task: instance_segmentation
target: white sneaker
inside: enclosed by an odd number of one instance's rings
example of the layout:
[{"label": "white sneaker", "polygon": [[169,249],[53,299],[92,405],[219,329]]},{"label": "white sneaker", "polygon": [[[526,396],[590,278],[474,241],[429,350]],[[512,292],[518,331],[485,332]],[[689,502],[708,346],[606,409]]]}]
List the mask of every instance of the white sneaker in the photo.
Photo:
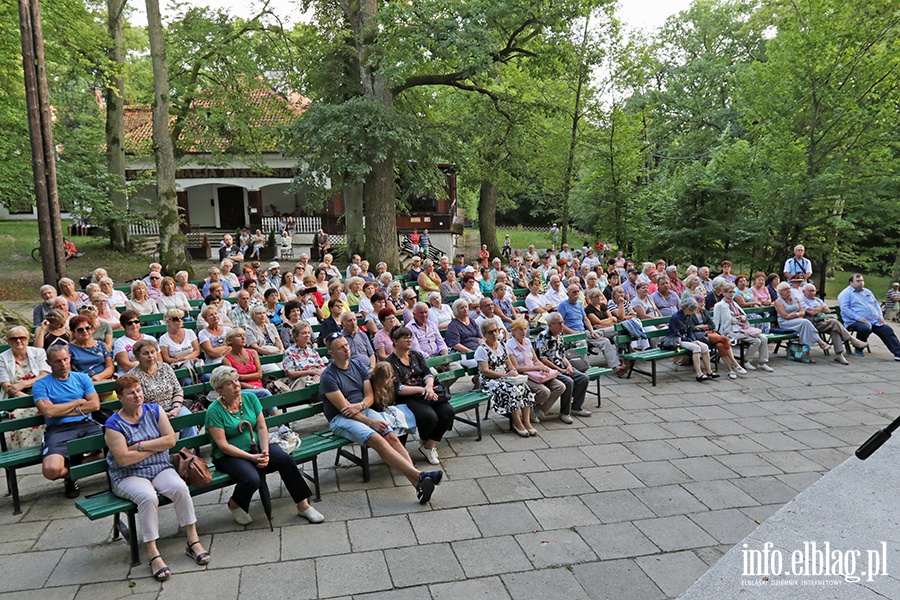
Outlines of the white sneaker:
[{"label": "white sneaker", "polygon": [[728,374],[728,377],[733,380],[737,379],[737,375],[734,371],[730,371]]},{"label": "white sneaker", "polygon": [[429,464],[434,465],[439,465],[440,463],[437,452],[436,448],[432,449],[429,449],[421,445],[419,448],[420,453],[426,458]]},{"label": "white sneaker", "polygon": [[570,414],[566,413],[560,413],[559,419],[560,419],[563,423],[570,424],[574,423],[574,421]]},{"label": "white sneaker", "polygon": [[324,520],[324,516],[311,506],[310,506],[304,510],[298,510],[298,515],[306,519],[309,523],[314,524],[322,523]]},{"label": "white sneaker", "polygon": [[765,372],[773,372],[774,370],[766,363],[761,363],[758,365],[758,369]]},{"label": "white sneaker", "polygon": [[252,521],[251,516],[245,511],[239,507],[235,507],[237,508],[230,509],[233,517],[235,521],[239,524],[244,525],[249,525]]},{"label": "white sneaker", "polygon": [[741,375],[745,375],[747,374],[747,370],[744,368],[740,366],[737,366],[735,369],[736,373]]},{"label": "white sneaker", "polygon": [[746,362],[743,366],[747,371],[755,371],[756,367],[751,363],[750,362]]}]

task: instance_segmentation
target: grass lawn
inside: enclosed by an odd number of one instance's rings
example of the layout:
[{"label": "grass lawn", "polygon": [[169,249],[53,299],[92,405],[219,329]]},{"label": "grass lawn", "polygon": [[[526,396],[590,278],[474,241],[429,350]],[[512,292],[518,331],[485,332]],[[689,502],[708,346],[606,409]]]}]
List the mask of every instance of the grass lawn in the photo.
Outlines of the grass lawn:
[{"label": "grass lawn", "polygon": [[[880,301],[884,301],[888,289],[892,282],[890,278],[886,276],[881,276],[864,274],[866,288],[872,291],[876,298]],[[834,280],[826,281],[826,297],[829,299],[836,299],[838,294],[846,288],[849,284],[848,279],[854,273],[840,271],[836,271]]]},{"label": "grass lawn", "polygon": [[[3,250],[0,254],[0,300],[35,300],[39,297],[38,290],[43,280],[40,263],[31,259],[31,253],[39,236],[37,222],[13,221],[0,222],[0,246]],[[117,284],[124,284],[125,280],[147,273],[150,259],[140,254],[128,254],[111,251],[108,247],[108,239],[99,237],[88,237],[74,236],[72,240],[80,252],[84,252],[85,256],[68,261],[68,276],[77,282],[79,277],[89,275],[97,267],[104,267]],[[70,221],[64,220],[63,224],[64,232]]]}]

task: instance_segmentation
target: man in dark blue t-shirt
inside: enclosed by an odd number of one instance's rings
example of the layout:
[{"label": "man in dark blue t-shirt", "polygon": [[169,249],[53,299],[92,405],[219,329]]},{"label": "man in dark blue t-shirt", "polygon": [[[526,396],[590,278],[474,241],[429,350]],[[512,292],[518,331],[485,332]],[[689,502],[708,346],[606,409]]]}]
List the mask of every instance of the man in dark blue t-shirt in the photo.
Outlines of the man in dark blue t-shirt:
[{"label": "man in dark blue t-shirt", "polygon": [[421,472],[416,469],[410,456],[397,436],[380,414],[371,408],[374,398],[368,372],[368,366],[356,360],[351,360],[349,342],[339,331],[326,338],[326,344],[333,361],[321,375],[319,387],[323,400],[324,412],[332,430],[335,434],[376,451],[386,464],[400,471],[415,488],[420,505],[429,501],[436,485],[440,483],[443,475],[442,471]]}]

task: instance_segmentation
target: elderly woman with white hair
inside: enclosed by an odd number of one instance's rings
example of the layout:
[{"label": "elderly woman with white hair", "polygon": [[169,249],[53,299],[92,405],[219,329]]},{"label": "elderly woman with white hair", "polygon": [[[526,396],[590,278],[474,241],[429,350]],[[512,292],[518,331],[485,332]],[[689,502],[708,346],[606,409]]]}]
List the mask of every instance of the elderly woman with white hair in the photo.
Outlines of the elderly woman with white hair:
[{"label": "elderly woman with white hair", "polygon": [[[227,504],[236,522],[245,526],[253,522],[249,512],[251,497],[262,485],[260,470],[264,473],[278,472],[286,489],[295,503],[298,514],[311,523],[321,523],[325,518],[307,501],[312,495],[293,459],[276,444],[270,446],[268,430],[262,407],[257,397],[243,390],[239,374],[234,368],[220,366],[213,371],[209,385],[221,395],[207,410],[205,424],[212,442],[212,458],[216,469],[232,476],[236,483],[232,495]],[[253,447],[254,437],[258,447]]]},{"label": "elderly woman with white hair", "polygon": [[[246,326],[247,346],[255,351],[261,356],[266,356],[283,354],[285,349],[281,338],[274,325],[269,321],[266,307],[255,307],[250,310],[251,322]],[[278,363],[270,363],[263,366],[263,373],[280,370]]]},{"label": "elderly woman with white hair", "polygon": [[[168,364],[160,361],[159,346],[153,338],[137,340],[132,349],[132,353],[137,364],[124,375],[132,375],[138,378],[143,389],[145,402],[159,405],[170,419],[191,414],[190,410],[185,406],[184,392],[172,367]],[[198,434],[197,427],[189,427],[182,430],[180,434],[182,438],[191,437]]]},{"label": "elderly woman with white hair", "polygon": [[[774,303],[778,317],[778,327],[796,332],[800,343],[812,347],[817,345],[825,352],[833,347],[822,340],[812,321],[805,318],[805,309],[799,300],[793,296],[791,291],[792,287],[789,282],[780,282],[776,288],[778,296]],[[809,360],[815,363],[815,358]]]},{"label": "elderly woman with white hair", "polygon": [[[0,354],[0,399],[27,396],[35,382],[46,376],[50,371],[44,349],[28,346],[30,335],[27,327],[15,326],[8,330],[6,338],[10,347]],[[30,428],[10,431],[11,448],[20,448],[40,443],[43,428]],[[18,418],[38,415],[37,409],[29,407],[12,411],[13,418]]]},{"label": "elderly woman with white hair", "polygon": [[677,338],[679,347],[688,350],[692,353],[692,361],[695,371],[697,382],[703,382],[718,378],[718,374],[713,372],[710,362],[709,346],[696,339],[693,319],[693,315],[697,309],[699,303],[691,296],[680,301],[681,310],[677,311],[669,318],[669,335]]},{"label": "elderly woman with white hair", "polygon": [[[733,284],[727,283],[722,287],[723,299],[715,304],[712,318],[713,328],[716,332],[730,339],[734,343],[742,342],[748,344],[747,361],[743,368],[735,362],[732,354],[731,359],[737,367],[732,370],[740,374],[745,374],[746,370],[754,370],[758,369],[765,372],[774,371],[768,364],[768,340],[764,333],[759,329],[752,327],[745,312],[734,300],[735,288]],[[756,367],[751,362],[755,357]]]},{"label": "elderly woman with white hair", "polygon": [[176,284],[176,290],[184,294],[189,300],[201,300],[204,298],[196,285],[189,282],[189,275],[187,271],[178,271],[175,276]]},{"label": "elderly woman with white hair", "polygon": [[149,297],[147,285],[141,280],[134,280],[131,285],[131,299],[126,302],[126,308],[135,312],[139,315],[145,315],[158,313],[159,311],[156,301]]},{"label": "elderly woman with white hair", "polygon": [[436,324],[439,330],[446,330],[453,318],[452,307],[443,304],[440,292],[431,291],[428,295],[428,300],[430,305],[429,310],[429,320]]},{"label": "elderly woman with white hair", "polygon": [[499,415],[509,415],[513,430],[521,437],[537,436],[538,432],[531,425],[531,409],[535,403],[535,396],[525,383],[517,383],[512,378],[518,375],[515,360],[509,353],[505,345],[499,341],[500,327],[494,320],[487,319],[481,322],[480,331],[484,341],[476,349],[474,357],[478,365],[481,390],[491,396],[491,406]]},{"label": "elderly woman with white hair", "polygon": [[110,306],[106,295],[99,291],[91,294],[91,300],[90,304],[96,308],[97,312],[97,318],[101,321],[108,323],[113,330],[123,329],[120,320],[121,314]]},{"label": "elderly woman with white hair", "polygon": [[76,291],[74,280],[66,277],[60,279],[58,283],[59,293],[75,306],[75,310],[70,310],[70,312],[76,312],[82,305],[90,303],[90,297],[86,293]]},{"label": "elderly woman with white hair", "polygon": [[123,309],[126,305],[128,298],[125,293],[114,288],[114,282],[109,276],[104,276],[99,280],[98,284],[102,292],[107,295],[110,305],[117,309]]}]

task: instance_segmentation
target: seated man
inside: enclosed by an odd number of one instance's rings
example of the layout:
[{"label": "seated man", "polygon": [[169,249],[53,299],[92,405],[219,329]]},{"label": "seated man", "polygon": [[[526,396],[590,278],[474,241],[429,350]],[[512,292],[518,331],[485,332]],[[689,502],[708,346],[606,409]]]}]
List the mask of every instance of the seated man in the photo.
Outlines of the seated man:
[{"label": "seated man", "polygon": [[[59,297],[55,288],[51,285],[43,285],[40,289],[40,294],[43,300],[42,303],[35,305],[33,312],[33,325],[36,327],[40,325],[49,311],[56,307],[53,301]],[[65,312],[74,314],[77,312],[73,302],[66,300],[66,307]]]},{"label": "seated man", "polygon": [[219,266],[213,266],[208,269],[209,277],[201,289],[201,293],[205,299],[210,293],[210,286],[216,283],[221,285],[223,289],[223,297],[229,297],[235,293],[235,289],[228,281],[221,278],[221,272]]},{"label": "seated man", "polygon": [[350,346],[343,334],[328,336],[327,347],[333,361],[321,375],[319,388],[323,399],[324,413],[332,430],[335,434],[372,449],[391,467],[401,472],[415,488],[419,504],[426,504],[430,499],[436,485],[440,484],[443,474],[441,470],[422,472],[416,469],[410,456],[397,436],[384,420],[381,414],[371,409],[374,399],[368,372],[364,364],[350,358]]},{"label": "seated man", "polygon": [[561,282],[560,276],[555,274],[550,276],[548,283],[548,289],[543,295],[544,299],[546,303],[556,308],[563,302],[567,300],[566,290],[564,285]]},{"label": "seated man", "polygon": [[836,355],[835,361],[848,366],[849,363],[844,355],[844,344],[848,342],[856,349],[861,350],[868,346],[868,342],[864,342],[854,338],[846,328],[836,319],[827,319],[824,315],[831,314],[831,310],[824,301],[816,296],[816,287],[812,284],[808,284],[803,287],[803,297],[801,303],[806,315],[813,323],[817,331],[821,334],[831,334],[831,343]]},{"label": "seated man", "polygon": [[900,315],[900,283],[894,282],[888,290],[886,295],[884,320],[899,321],[898,315]]},{"label": "seated man", "polygon": [[42,475],[49,480],[64,479],[66,498],[75,498],[80,494],[78,486],[69,476],[70,461],[66,445],[69,440],[102,433],[101,427],[91,417],[91,413],[100,408],[99,398],[88,375],[71,371],[71,359],[67,345],[53,344],[47,350],[47,361],[51,370],[50,375],[42,378],[34,384],[32,391],[36,408],[45,417],[46,427],[42,448]]},{"label": "seated man", "polygon": [[[571,425],[574,421],[571,416],[590,417],[592,413],[583,408],[589,379],[585,374],[572,367],[565,355],[562,338],[563,324],[563,317],[558,312],[548,315],[547,327],[538,336],[533,348],[543,364],[557,371],[557,379],[564,383],[566,388],[560,399],[560,421]],[[539,419],[543,420],[543,416],[539,414]]]},{"label": "seated man", "polygon": [[362,363],[367,364],[370,371],[374,368],[376,361],[375,353],[367,335],[359,329],[356,315],[348,311],[340,314],[340,322],[343,334],[348,341],[351,352],[351,358]]},{"label": "seated man", "polygon": [[724,287],[727,280],[719,276],[712,280],[712,291],[708,292],[705,299],[705,308],[709,311],[713,311],[715,304],[722,300]]},{"label": "seated man", "polygon": [[666,274],[659,274],[656,279],[657,285],[657,291],[651,294],[651,298],[654,302],[662,315],[666,317],[670,317],[680,309],[680,295],[671,290],[671,282],[669,278]]},{"label": "seated man", "polygon": [[475,314],[474,321],[479,328],[482,322],[488,320],[493,320],[498,327],[499,342],[505,343],[509,337],[507,328],[502,319],[497,315],[496,306],[491,298],[482,298],[479,302],[479,307]]},{"label": "seated man", "polygon": [[[841,310],[841,316],[848,330],[856,332],[859,341],[866,342],[873,332],[884,342],[896,361],[900,361],[900,342],[890,325],[886,324],[879,303],[872,292],[865,287],[864,277],[860,274],[856,273],[849,278],[850,285],[838,295],[838,299]],[[856,349],[856,355],[861,357],[865,355],[862,349]]]},{"label": "seated man", "polygon": [[413,319],[406,325],[413,334],[413,344],[411,349],[420,352],[427,358],[435,356],[448,354],[448,349],[438,327],[433,320],[429,320],[429,306],[423,302],[417,302],[413,308]]},{"label": "seated man", "polygon": [[638,280],[639,273],[637,269],[631,268],[627,270],[627,278],[622,282],[621,286],[623,289],[629,302],[633,302],[637,295],[636,285]]},{"label": "seated man", "polygon": [[235,245],[231,234],[225,234],[223,237],[223,244],[219,249],[219,261],[229,258],[235,263],[244,261],[244,256],[241,252],[239,247]]},{"label": "seated man", "polygon": [[616,348],[603,334],[600,330],[595,330],[579,299],[580,289],[578,285],[572,284],[567,289],[568,299],[558,307],[558,313],[563,319],[562,331],[566,334],[586,333],[588,343],[592,346],[599,348],[604,355],[608,367],[614,370],[617,375],[624,373],[625,365],[621,364]]}]

